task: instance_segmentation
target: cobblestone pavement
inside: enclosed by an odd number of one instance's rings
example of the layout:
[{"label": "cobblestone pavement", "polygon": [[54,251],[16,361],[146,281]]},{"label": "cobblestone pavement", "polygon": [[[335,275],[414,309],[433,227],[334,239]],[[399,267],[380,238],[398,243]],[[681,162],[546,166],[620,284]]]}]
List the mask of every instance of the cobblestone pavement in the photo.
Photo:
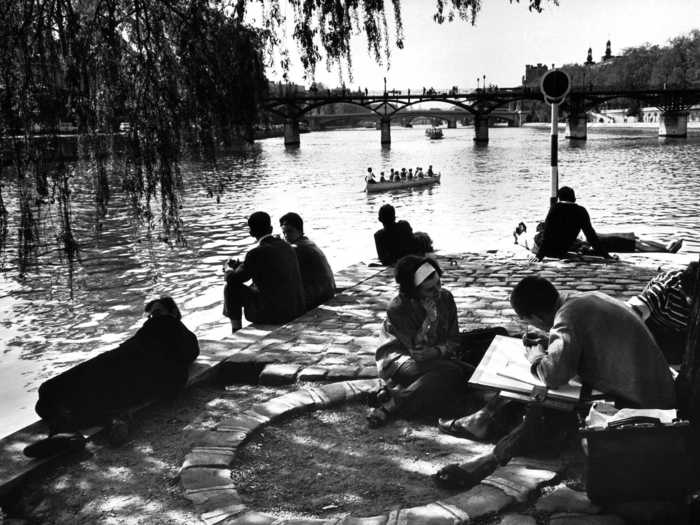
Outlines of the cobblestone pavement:
[{"label": "cobblestone pavement", "polygon": [[[357,265],[344,270],[338,277],[338,286],[346,288],[328,303],[281,327],[251,326],[220,341],[201,341],[204,357],[214,362],[223,360],[222,372],[235,378],[237,374],[259,374],[260,384],[277,385],[314,381],[324,382],[321,386],[296,391],[259,404],[220,423],[215,430],[202,430],[192,441],[192,446],[182,466],[181,483],[185,497],[193,501],[203,521],[209,524],[335,523],[367,525],[466,523],[487,515],[507,510],[512,503],[527,501],[542,485],[553,481],[564,465],[518,457],[470,490],[420,507],[389,509],[382,515],[364,518],[350,516],[340,519],[303,521],[295,520],[281,521],[249,508],[242,502],[231,480],[229,467],[239,446],[254,432],[284,414],[320,408],[354,399],[378,388],[379,382],[374,364],[374,355],[386,304],[397,293],[391,270]],[[523,251],[444,255],[437,258],[444,270],[443,285],[453,293],[457,303],[461,330],[488,326],[503,326],[511,333],[519,333],[522,328],[508,302],[509,291],[525,275],[538,274],[551,280],[563,292],[598,290],[624,300],[637,293],[658,270],[682,267],[698,255],[694,254],[624,254],[619,262],[589,261],[528,263]],[[561,485],[537,501],[536,507],[551,524],[584,523],[616,524],[625,522],[617,516],[604,514],[582,494]],[[517,514],[499,514],[500,523],[534,523],[533,517]]]}]

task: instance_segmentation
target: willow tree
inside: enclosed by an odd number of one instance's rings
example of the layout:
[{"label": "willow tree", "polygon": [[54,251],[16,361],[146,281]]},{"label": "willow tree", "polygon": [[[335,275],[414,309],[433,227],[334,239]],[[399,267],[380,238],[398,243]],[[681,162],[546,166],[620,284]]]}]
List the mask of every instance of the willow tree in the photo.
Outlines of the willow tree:
[{"label": "willow tree", "polygon": [[[282,50],[283,63],[287,46],[298,46],[303,66],[310,78],[323,57],[331,64],[351,66],[351,35],[365,33],[370,53],[380,62],[389,59],[391,47],[403,48],[400,0],[387,1],[394,30],[390,33],[384,0],[289,0],[282,6],[279,0],[3,0],[0,4],[0,117],[2,181],[10,178],[18,198],[20,255],[30,254],[37,241],[36,216],[43,205],[53,206],[60,227],[59,238],[64,250],[73,255],[78,247],[71,228],[71,178],[77,171],[94,179],[96,208],[104,214],[110,197],[108,173],[116,170],[138,213],[149,217],[152,197],[160,196],[160,216],[164,229],[178,234],[179,162],[187,144],[211,151],[215,145],[228,143],[235,137],[249,137],[252,124],[256,121],[258,104],[266,89],[265,70],[273,50]],[[482,0],[436,0],[434,19],[439,22],[461,19],[474,23]],[[64,153],[65,145],[58,138],[59,122],[74,122],[78,135],[77,155]],[[292,43],[281,40],[279,30],[286,22],[282,13],[288,11],[293,21]],[[4,241],[8,223],[3,192],[8,187],[0,185],[0,229]],[[248,9],[263,9],[263,24],[255,27],[246,22]],[[115,134],[121,127],[129,132],[120,135],[119,152],[115,156]],[[529,8],[540,11],[540,0],[529,0]]]}]

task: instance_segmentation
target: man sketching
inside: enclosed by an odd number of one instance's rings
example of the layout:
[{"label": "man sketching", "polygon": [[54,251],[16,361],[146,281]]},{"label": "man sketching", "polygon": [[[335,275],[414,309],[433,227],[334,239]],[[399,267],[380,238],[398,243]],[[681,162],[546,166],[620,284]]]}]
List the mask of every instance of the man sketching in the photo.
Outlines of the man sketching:
[{"label": "man sketching", "polygon": [[[520,319],[540,330],[542,334],[527,333],[523,338],[524,350],[531,367],[531,373],[550,389],[557,389],[578,375],[585,389],[597,389],[619,407],[668,409],[675,406],[674,382],[667,361],[640,317],[623,302],[600,292],[561,294],[551,282],[539,276],[530,276],[521,280],[512,291],[510,299],[511,305]],[[574,414],[545,409],[538,403],[530,403],[522,421],[515,429],[498,441],[492,453],[462,464],[447,465],[435,475],[436,482],[445,486],[466,488],[475,484],[488,475],[500,464],[506,464],[513,456],[544,451],[555,433],[575,424]],[[446,432],[474,439],[483,439],[489,435],[489,427],[497,423],[499,414],[508,403],[496,397],[476,414],[452,421],[441,421],[440,428]]]}]

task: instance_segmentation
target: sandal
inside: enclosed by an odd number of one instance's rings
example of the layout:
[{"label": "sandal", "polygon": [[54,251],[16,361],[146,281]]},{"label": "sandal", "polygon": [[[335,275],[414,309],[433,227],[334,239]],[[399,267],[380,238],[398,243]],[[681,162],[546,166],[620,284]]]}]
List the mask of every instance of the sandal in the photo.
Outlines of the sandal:
[{"label": "sandal", "polygon": [[486,477],[492,473],[498,466],[498,462],[494,456],[490,454],[476,459],[461,465],[455,463],[447,465],[431,476],[436,484],[441,488],[456,489],[469,489],[481,482]]},{"label": "sandal", "polygon": [[[491,431],[494,423],[494,419],[493,415],[487,412],[481,411],[465,418],[449,419],[438,419],[438,426],[441,432],[452,435],[457,437],[469,439],[475,441],[485,441],[492,433]],[[469,430],[463,425],[458,422],[468,419],[467,424],[471,423],[473,430]]]},{"label": "sandal", "polygon": [[380,406],[370,410],[366,417],[368,424],[369,428],[377,428],[383,426],[388,422],[390,414],[388,410],[384,406]]}]

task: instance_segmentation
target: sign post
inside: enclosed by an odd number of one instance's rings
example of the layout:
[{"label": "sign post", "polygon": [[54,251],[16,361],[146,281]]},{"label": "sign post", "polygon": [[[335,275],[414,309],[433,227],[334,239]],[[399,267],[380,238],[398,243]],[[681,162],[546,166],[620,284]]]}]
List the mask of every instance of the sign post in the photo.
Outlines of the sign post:
[{"label": "sign post", "polygon": [[551,182],[550,205],[554,205],[557,201],[557,193],[559,184],[558,169],[558,129],[559,105],[566,97],[570,90],[571,84],[570,79],[567,73],[557,69],[553,69],[544,74],[540,82],[540,89],[544,97],[545,101],[551,105]]}]

